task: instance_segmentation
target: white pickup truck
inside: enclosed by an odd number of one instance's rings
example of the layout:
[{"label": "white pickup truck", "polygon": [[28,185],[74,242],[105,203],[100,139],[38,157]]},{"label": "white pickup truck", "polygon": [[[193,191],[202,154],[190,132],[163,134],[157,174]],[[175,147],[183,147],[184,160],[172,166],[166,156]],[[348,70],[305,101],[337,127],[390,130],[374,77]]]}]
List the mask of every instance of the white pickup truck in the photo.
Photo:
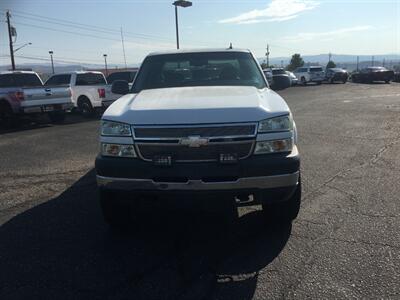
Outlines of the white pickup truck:
[{"label": "white pickup truck", "polygon": [[0,122],[7,127],[12,127],[18,125],[18,122],[21,117],[35,117],[39,115],[47,114],[52,122],[62,122],[65,118],[65,112],[73,107],[71,100],[71,93],[69,87],[43,86],[43,82],[36,72],[29,71],[10,71],[0,73]]},{"label": "white pickup truck", "polygon": [[45,82],[45,86],[68,86],[71,88],[72,96],[72,101],[75,107],[84,115],[89,116],[94,114],[96,110],[100,110],[104,109],[106,105],[104,103],[110,102],[110,98],[112,98],[111,102],[115,100],[116,96],[111,94],[111,89],[108,85],[103,73],[92,71],[78,71],[74,72],[57,74],[52,76]]},{"label": "white pickup truck", "polygon": [[256,58],[247,50],[227,49],[166,52],[149,54],[145,59],[137,75],[132,88],[125,81],[114,81],[112,89],[114,93],[125,94],[108,108],[102,117],[100,141],[101,151],[96,159],[97,182],[99,187],[100,202],[105,220],[114,228],[124,227],[130,217],[129,205],[135,205],[135,200],[170,195],[178,196],[217,194],[222,201],[230,198],[232,205],[262,204],[266,218],[290,223],[299,213],[301,197],[300,160],[297,144],[297,131],[290,109],[282,98],[270,89]]}]

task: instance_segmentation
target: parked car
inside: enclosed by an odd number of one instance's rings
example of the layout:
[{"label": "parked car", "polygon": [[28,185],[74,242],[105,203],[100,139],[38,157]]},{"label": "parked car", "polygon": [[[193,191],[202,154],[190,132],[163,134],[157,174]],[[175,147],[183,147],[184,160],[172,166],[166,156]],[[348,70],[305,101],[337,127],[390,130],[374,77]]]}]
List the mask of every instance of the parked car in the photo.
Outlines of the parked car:
[{"label": "parked car", "polygon": [[69,86],[72,93],[72,102],[76,108],[86,116],[93,115],[96,110],[101,110],[107,105],[103,104],[116,99],[110,99],[114,96],[111,93],[111,87],[107,86],[107,82],[102,72],[86,71],[75,71],[77,72],[62,73],[51,76],[45,83],[45,86]]},{"label": "parked car", "polygon": [[115,72],[111,74],[107,77],[107,82],[108,86],[107,91],[109,92],[107,96],[107,99],[103,100],[103,105],[105,108],[112,104],[112,103],[120,97],[120,95],[113,94],[111,90],[111,86],[114,82],[120,80],[129,82],[128,83],[130,88],[132,87],[134,79],[136,75],[137,71],[118,71],[120,72]]},{"label": "parked car", "polygon": [[339,81],[343,83],[343,84],[347,82],[349,75],[347,71],[343,69],[339,68],[327,68],[325,72],[325,80],[331,83],[333,83]]},{"label": "parked car", "polygon": [[271,70],[273,79],[272,82],[273,80],[272,88],[276,90],[279,90],[287,88],[291,86],[291,81],[290,77],[283,68],[272,68]]},{"label": "parked car", "polygon": [[294,86],[298,84],[298,80],[296,76],[295,76],[293,72],[287,71],[286,72],[290,78],[291,80],[291,86]]},{"label": "parked car", "polygon": [[273,75],[271,69],[264,69],[263,71],[264,75],[268,82],[271,87],[273,84]]},{"label": "parked car", "polygon": [[[114,228],[123,228],[129,219],[131,211],[128,206],[135,205],[135,199],[145,200],[148,196],[159,198],[169,195],[189,197],[202,194],[219,194],[219,201],[230,201],[226,209],[235,208],[237,201],[242,205],[260,203],[267,218],[290,223],[298,214],[301,198],[300,159],[297,144],[297,130],[291,112],[283,98],[269,88],[259,64],[250,51],[233,49],[211,50],[196,50],[152,53],[146,57],[136,77],[134,86],[130,89],[127,82],[115,81],[112,87],[113,93],[125,95],[109,107],[102,116],[100,137],[101,149],[95,163],[101,208],[105,219]],[[185,65],[184,70],[178,65]]]},{"label": "parked car", "polygon": [[394,76],[392,81],[396,82],[400,82],[400,72],[396,72],[395,71]]},{"label": "parked car", "polygon": [[386,83],[390,83],[394,76],[394,71],[389,70],[384,67],[368,67],[355,72],[351,75],[352,81],[356,83],[370,83],[378,81],[383,81]]},{"label": "parked car", "polygon": [[311,66],[309,67],[300,67],[298,68],[293,72],[302,85],[306,85],[311,82],[313,82],[317,84],[321,84],[325,77],[324,71],[323,71],[322,67],[318,66]]},{"label": "parked car", "polygon": [[73,107],[71,100],[71,92],[69,87],[60,87],[48,86],[44,87],[41,79],[36,72],[29,71],[12,71],[0,73],[0,121],[7,127],[11,127],[17,124],[19,118],[24,116],[35,117],[43,114],[47,114],[52,122],[62,122],[65,118],[65,112]]},{"label": "parked car", "polygon": [[107,76],[107,82],[108,84],[112,84],[115,80],[123,80],[127,81],[131,86],[133,82],[136,75],[137,71],[117,71],[119,72],[114,72]]}]

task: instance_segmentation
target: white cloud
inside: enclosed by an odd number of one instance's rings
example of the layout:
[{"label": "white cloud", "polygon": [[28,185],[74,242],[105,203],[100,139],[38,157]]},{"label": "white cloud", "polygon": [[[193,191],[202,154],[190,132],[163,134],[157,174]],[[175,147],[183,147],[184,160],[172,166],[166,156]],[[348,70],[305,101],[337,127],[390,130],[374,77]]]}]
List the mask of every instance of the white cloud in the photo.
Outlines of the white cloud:
[{"label": "white cloud", "polygon": [[320,41],[328,41],[349,36],[351,33],[369,30],[375,29],[371,26],[367,25],[365,26],[358,26],[346,28],[343,28],[335,30],[323,32],[311,32],[299,33],[295,35],[291,36],[284,37],[279,41],[286,42],[298,42],[309,41],[318,39]]},{"label": "white cloud", "polygon": [[277,22],[284,21],[296,18],[299,14],[305,11],[315,9],[319,4],[318,2],[310,0],[272,0],[265,9],[258,10],[258,9],[243,13],[235,17],[230,18],[221,20],[218,23],[251,24],[265,22]]}]

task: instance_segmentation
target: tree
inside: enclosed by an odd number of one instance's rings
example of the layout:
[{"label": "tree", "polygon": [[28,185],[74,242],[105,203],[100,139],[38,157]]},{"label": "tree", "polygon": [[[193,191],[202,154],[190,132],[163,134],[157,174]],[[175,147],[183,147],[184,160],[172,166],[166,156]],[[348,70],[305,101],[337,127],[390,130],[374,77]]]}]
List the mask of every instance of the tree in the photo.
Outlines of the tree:
[{"label": "tree", "polygon": [[304,61],[301,56],[300,54],[293,54],[289,65],[287,67],[288,70],[291,71],[295,70],[296,68],[301,67],[304,65]]},{"label": "tree", "polygon": [[329,61],[326,66],[327,70],[329,68],[335,68],[336,66],[336,65],[333,61]]}]

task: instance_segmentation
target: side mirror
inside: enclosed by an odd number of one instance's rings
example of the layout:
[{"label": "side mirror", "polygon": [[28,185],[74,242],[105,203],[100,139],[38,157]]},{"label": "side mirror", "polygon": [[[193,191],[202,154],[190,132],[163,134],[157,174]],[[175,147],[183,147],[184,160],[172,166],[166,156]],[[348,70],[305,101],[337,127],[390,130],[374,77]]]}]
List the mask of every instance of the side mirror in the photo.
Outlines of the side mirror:
[{"label": "side mirror", "polygon": [[117,80],[113,82],[112,87],[111,89],[112,93],[116,94],[125,95],[129,93],[129,85],[127,81],[123,80]]}]

